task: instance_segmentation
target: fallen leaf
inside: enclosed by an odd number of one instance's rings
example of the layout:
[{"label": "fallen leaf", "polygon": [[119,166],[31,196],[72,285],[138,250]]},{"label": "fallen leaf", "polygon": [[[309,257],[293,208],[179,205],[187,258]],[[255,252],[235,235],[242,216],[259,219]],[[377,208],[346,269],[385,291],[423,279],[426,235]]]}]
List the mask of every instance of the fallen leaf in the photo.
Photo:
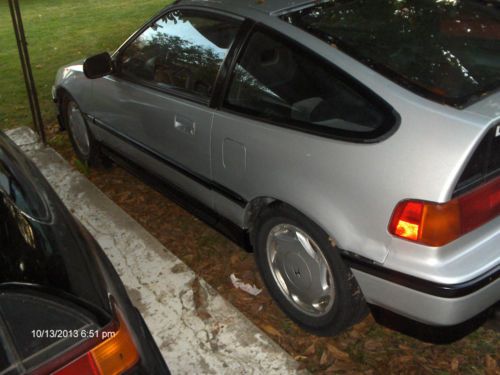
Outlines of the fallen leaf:
[{"label": "fallen leaf", "polygon": [[358,331],[354,330],[351,330],[349,333],[349,334],[352,338],[357,339],[361,337],[361,335]]},{"label": "fallen leaf", "polygon": [[328,367],[325,371],[325,373],[333,374],[337,374],[340,371],[346,371],[353,370],[353,365],[350,363],[348,363],[340,361],[336,361],[332,366]]},{"label": "fallen leaf", "polygon": [[457,358],[453,358],[451,362],[451,370],[453,371],[457,371],[459,367],[459,360]]},{"label": "fallen leaf", "polygon": [[208,313],[207,308],[208,305],[206,291],[201,285],[198,276],[193,281],[191,286],[193,294],[193,300],[196,313],[199,318],[203,320],[207,320],[211,318],[211,315]]},{"label": "fallen leaf", "polygon": [[331,344],[326,344],[326,346],[328,350],[333,356],[336,359],[345,361],[350,359],[350,358],[349,354],[339,349],[333,345]]},{"label": "fallen leaf", "polygon": [[399,362],[402,363],[411,362],[409,361],[413,360],[413,356],[411,355],[403,355],[405,356],[400,356],[398,359]]},{"label": "fallen leaf", "polygon": [[320,365],[323,366],[324,366],[332,362],[332,359],[330,358],[329,351],[325,350],[322,354],[320,360]]},{"label": "fallen leaf", "polygon": [[268,324],[265,324],[260,327],[265,331],[265,332],[272,336],[282,337],[280,336],[282,336],[280,332],[275,328],[272,326]]},{"label": "fallen leaf", "polygon": [[294,356],[294,359],[297,361],[307,360],[308,358],[305,356],[301,355],[298,355]]},{"label": "fallen leaf", "polygon": [[382,346],[382,345],[379,341],[373,340],[369,339],[371,340],[367,340],[364,344],[364,347],[365,349],[370,351],[374,351],[381,348]]},{"label": "fallen leaf", "polygon": [[307,356],[311,356],[312,355],[316,352],[316,348],[314,343],[308,347],[304,352],[303,354]]},{"label": "fallen leaf", "polygon": [[497,361],[490,355],[489,354],[485,356],[485,365],[487,370],[492,371],[497,369],[498,365]]}]

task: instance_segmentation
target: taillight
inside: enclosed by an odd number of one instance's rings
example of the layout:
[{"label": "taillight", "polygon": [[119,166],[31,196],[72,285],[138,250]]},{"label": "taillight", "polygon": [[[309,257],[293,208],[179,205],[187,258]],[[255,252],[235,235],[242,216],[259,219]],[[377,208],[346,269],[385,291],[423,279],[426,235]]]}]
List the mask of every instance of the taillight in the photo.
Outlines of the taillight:
[{"label": "taillight", "polygon": [[128,330],[127,327],[119,315],[118,316],[119,326],[118,330],[110,335],[111,336],[86,353],[77,358],[63,368],[53,373],[55,375],[116,375],[121,374],[135,365],[139,359],[139,355]]},{"label": "taillight", "polygon": [[395,236],[427,245],[437,247],[442,246],[473,230],[498,216],[500,212],[500,176],[493,180],[470,192],[445,203],[438,203],[416,200],[408,200],[401,202],[396,206],[389,225],[389,232]]}]

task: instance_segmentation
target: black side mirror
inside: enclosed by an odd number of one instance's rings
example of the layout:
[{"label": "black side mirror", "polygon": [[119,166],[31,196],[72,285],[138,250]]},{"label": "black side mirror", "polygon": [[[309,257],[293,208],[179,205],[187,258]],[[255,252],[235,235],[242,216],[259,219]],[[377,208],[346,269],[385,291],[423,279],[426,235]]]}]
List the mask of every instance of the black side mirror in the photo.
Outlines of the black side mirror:
[{"label": "black side mirror", "polygon": [[90,79],[95,79],[103,77],[112,73],[113,71],[113,62],[108,52],[105,52],[100,54],[90,57],[86,59],[83,65],[83,70],[86,77]]}]

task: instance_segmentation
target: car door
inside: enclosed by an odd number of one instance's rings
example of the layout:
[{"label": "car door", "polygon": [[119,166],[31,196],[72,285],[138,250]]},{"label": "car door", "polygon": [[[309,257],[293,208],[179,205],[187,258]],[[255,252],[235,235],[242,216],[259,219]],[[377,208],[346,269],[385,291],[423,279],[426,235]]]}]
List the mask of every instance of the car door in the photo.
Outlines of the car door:
[{"label": "car door", "polygon": [[213,110],[208,107],[219,70],[237,34],[242,21],[218,14],[195,10],[175,9],[164,14],[146,27],[122,47],[115,57],[117,73],[95,81],[93,89],[95,108],[94,115],[96,124],[101,128],[96,132],[101,136],[100,141],[115,149],[142,166],[168,180],[211,207],[211,184],[210,145]]}]

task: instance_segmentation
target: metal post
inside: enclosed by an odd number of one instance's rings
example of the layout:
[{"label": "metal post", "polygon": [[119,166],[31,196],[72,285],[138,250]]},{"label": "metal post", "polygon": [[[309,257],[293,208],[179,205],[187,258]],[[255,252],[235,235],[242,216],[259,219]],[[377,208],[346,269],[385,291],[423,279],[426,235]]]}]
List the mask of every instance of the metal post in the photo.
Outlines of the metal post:
[{"label": "metal post", "polygon": [[38,99],[36,87],[32,72],[28,50],[18,0],[9,0],[9,6],[16,38],[19,54],[27,92],[35,130],[39,135],[44,145],[46,142],[45,132]]}]

